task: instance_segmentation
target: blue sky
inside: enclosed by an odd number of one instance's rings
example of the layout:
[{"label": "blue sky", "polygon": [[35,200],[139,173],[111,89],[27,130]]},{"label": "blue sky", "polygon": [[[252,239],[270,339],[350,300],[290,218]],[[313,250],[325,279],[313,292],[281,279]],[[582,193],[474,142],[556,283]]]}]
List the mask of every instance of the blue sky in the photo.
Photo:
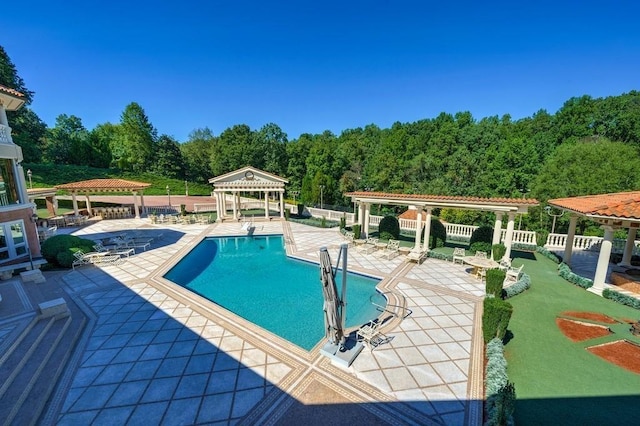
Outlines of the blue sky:
[{"label": "blue sky", "polygon": [[441,112],[470,111],[476,119],[509,113],[513,119],[526,118],[542,108],[554,114],[569,97],[585,95],[602,98],[640,89],[640,6],[633,1],[590,2],[586,1],[487,2],[372,1],[190,1],[61,1],[5,1],[0,18],[0,43],[7,51],[29,89],[36,92],[32,108],[50,127],[61,113],[78,115],[88,129],[105,122],[118,122],[127,103],[139,102],[158,131],[184,141],[192,130],[207,126],[217,135],[234,124],[248,124],[253,130],[273,121],[292,139],[303,133],[339,132],[373,123],[381,127],[437,116]]}]

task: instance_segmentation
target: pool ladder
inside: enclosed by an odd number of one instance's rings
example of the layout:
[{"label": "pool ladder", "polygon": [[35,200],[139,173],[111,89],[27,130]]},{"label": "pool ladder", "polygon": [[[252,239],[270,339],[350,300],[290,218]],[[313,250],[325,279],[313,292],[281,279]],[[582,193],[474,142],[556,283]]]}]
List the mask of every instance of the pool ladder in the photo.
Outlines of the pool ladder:
[{"label": "pool ladder", "polygon": [[[391,315],[391,318],[385,319],[383,321],[384,326],[391,325],[388,323],[395,322],[399,323],[412,314],[412,310],[407,307],[406,297],[399,293],[390,291],[380,293],[384,295],[388,302],[385,307],[373,301],[373,296],[370,297],[370,303],[376,307],[379,311],[387,313]],[[393,301],[394,303],[389,303]]]}]

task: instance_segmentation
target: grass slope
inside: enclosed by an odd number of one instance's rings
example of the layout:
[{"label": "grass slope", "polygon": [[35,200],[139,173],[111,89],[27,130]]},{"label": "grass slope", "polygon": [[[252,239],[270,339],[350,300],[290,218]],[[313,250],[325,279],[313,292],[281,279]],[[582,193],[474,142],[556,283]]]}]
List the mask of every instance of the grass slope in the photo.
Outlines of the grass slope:
[{"label": "grass slope", "polygon": [[505,347],[510,380],[514,382],[518,398],[515,415],[516,424],[637,424],[640,413],[640,376],[606,362],[585,350],[589,345],[625,338],[639,342],[639,338],[633,338],[625,325],[611,327],[615,334],[588,342],[572,342],[560,332],[555,322],[556,316],[567,310],[597,312],[619,319],[640,319],[640,311],[613,302],[588,292],[565,281],[557,275],[557,265],[542,256],[536,255],[536,259],[515,259],[514,264],[525,263],[524,271],[532,277],[532,289],[508,300],[515,307],[509,327],[514,336]]}]

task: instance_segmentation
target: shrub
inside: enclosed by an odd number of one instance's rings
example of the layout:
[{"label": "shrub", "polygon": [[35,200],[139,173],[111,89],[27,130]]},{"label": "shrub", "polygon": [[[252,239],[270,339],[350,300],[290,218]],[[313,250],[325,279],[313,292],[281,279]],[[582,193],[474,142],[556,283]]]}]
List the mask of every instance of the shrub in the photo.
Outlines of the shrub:
[{"label": "shrub", "polygon": [[531,284],[531,279],[529,275],[522,273],[519,280],[515,283],[504,289],[503,290],[503,295],[505,299],[509,298],[521,293],[530,288]]},{"label": "shrub", "polygon": [[498,269],[489,269],[486,274],[486,295],[492,295],[497,298],[501,298],[503,290],[503,283],[506,276],[506,272],[502,270]]},{"label": "shrub", "polygon": [[299,203],[301,204],[297,204],[297,214],[299,217],[303,217],[305,212],[305,207],[303,203]]},{"label": "shrub", "polygon": [[428,257],[436,259],[449,261],[453,261],[453,255],[451,254],[447,254],[439,252],[433,251],[428,251],[427,254]]},{"label": "shrub", "polygon": [[49,263],[65,267],[71,267],[74,258],[73,253],[79,250],[86,252],[96,251],[93,247],[94,243],[93,241],[80,238],[76,236],[68,235],[56,235],[46,240],[41,247],[41,252],[43,256]]},{"label": "shrub", "polygon": [[635,298],[618,292],[610,289],[605,289],[603,292],[603,297],[614,301],[631,307],[636,309],[640,309],[640,300]]},{"label": "shrub", "polygon": [[546,243],[549,232],[545,230],[540,230],[536,231],[536,242],[538,246],[543,247]]},{"label": "shrub", "polygon": [[538,246],[536,250],[539,253],[551,260],[557,264],[561,263],[562,262],[562,258],[556,254],[552,252],[551,252],[544,247]]},{"label": "shrub", "polygon": [[400,227],[398,219],[394,216],[389,215],[382,218],[379,224],[379,233],[381,234],[385,232],[391,234],[393,237],[393,239],[398,239],[400,232]]},{"label": "shrub", "polygon": [[493,260],[499,262],[504,256],[506,252],[506,247],[503,243],[493,244],[491,249]]},{"label": "shrub", "polygon": [[379,239],[384,240],[386,240],[395,239],[393,235],[391,233],[387,232],[382,232],[380,233],[379,234]]},{"label": "shrub", "polygon": [[482,251],[488,253],[491,251],[491,245],[490,243],[482,242],[476,242],[472,244],[471,243],[470,250],[474,253],[478,251]]},{"label": "shrub", "polygon": [[487,297],[484,301],[483,323],[482,324],[485,343],[496,337],[501,339],[504,338],[513,309],[511,304],[499,298]]},{"label": "shrub", "polygon": [[444,247],[447,237],[446,231],[446,227],[436,218],[431,219],[430,235],[429,248],[432,249],[438,247]]},{"label": "shrub", "polygon": [[516,397],[514,385],[508,381],[507,368],[507,364],[504,354],[504,347],[502,342],[499,338],[494,338],[486,345],[486,353],[487,361],[485,373],[485,387],[487,398],[486,408],[487,416],[486,425],[502,425],[513,424],[512,416],[514,411]]},{"label": "shrub", "polygon": [[289,221],[290,217],[291,217],[291,213],[290,208],[286,208],[284,212],[285,218],[285,220]]},{"label": "shrub", "polygon": [[323,216],[322,215],[320,223],[320,227],[323,228],[327,227],[327,223],[326,218],[327,217]]},{"label": "shrub", "polygon": [[359,224],[354,224],[353,227],[354,239],[360,239],[361,235],[361,225]]},{"label": "shrub", "polygon": [[340,224],[339,226],[341,230],[346,228],[346,217],[343,215],[340,219]]},{"label": "shrub", "polygon": [[494,395],[488,396],[487,401],[487,420],[486,425],[496,426],[509,425],[513,424],[513,413],[515,409],[515,404],[516,398],[515,387],[513,383],[509,382]]},{"label": "shrub", "polygon": [[472,234],[469,241],[470,246],[477,242],[482,242],[487,243],[490,247],[492,242],[493,236],[493,228],[489,226],[484,225],[477,228]]},{"label": "shrub", "polygon": [[593,286],[593,280],[578,275],[572,272],[568,265],[564,263],[560,263],[558,267],[558,272],[560,276],[571,283],[581,287],[587,289]]}]

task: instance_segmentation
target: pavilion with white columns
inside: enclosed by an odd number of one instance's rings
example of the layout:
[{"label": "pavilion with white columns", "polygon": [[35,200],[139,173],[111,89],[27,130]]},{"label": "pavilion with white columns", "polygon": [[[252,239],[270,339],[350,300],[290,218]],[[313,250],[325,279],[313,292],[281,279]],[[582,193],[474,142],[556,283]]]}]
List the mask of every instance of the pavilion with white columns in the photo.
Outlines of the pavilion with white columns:
[{"label": "pavilion with white columns", "polygon": [[627,192],[583,196],[548,200],[548,204],[558,209],[569,212],[569,225],[564,252],[563,262],[570,266],[577,222],[577,218],[581,216],[599,223],[604,231],[604,237],[600,249],[593,284],[589,290],[598,294],[603,293],[612,247],[614,232],[619,229],[627,229],[628,233],[622,260],[617,266],[631,267],[631,259],[635,243],[637,231],[640,226],[640,191]]},{"label": "pavilion with white columns", "polygon": [[[78,195],[84,195],[88,213],[92,217],[92,211],[90,199],[90,194],[101,194],[115,192],[131,192],[133,198],[134,212],[135,218],[140,218],[140,211],[145,212],[144,199],[143,193],[145,189],[151,186],[151,184],[120,179],[94,179],[58,185],[54,186],[58,190],[63,190],[71,193],[74,212],[75,216],[79,214],[78,202],[77,199]],[[138,194],[140,198],[140,203],[138,203]]]},{"label": "pavilion with white columns", "polygon": [[417,213],[416,218],[417,222],[415,244],[412,251],[418,253],[426,252],[429,248],[430,231],[432,211],[435,208],[446,208],[490,211],[496,214],[492,243],[496,244],[500,242],[502,226],[502,221],[504,214],[508,218],[505,237],[503,242],[506,247],[505,259],[510,257],[515,220],[517,214],[527,214],[529,207],[540,205],[536,199],[512,198],[489,198],[454,196],[444,196],[421,194],[400,194],[376,192],[353,192],[345,194],[357,205],[359,213],[358,221],[365,236],[369,234],[369,218],[372,204],[407,206],[411,209],[415,209]]},{"label": "pavilion with white columns", "polygon": [[[241,216],[241,195],[244,193],[256,193],[264,195],[264,216],[266,220],[270,219],[269,212],[269,196],[272,194],[278,194],[279,200],[278,205],[279,215],[280,219],[284,219],[284,196],[285,186],[288,182],[288,180],[271,173],[249,166],[209,179],[209,183],[213,184],[214,189],[213,194],[216,203],[217,221],[221,222],[225,220],[238,220]],[[228,206],[227,194],[231,194],[231,205]],[[227,213],[231,209],[232,215]]]}]

